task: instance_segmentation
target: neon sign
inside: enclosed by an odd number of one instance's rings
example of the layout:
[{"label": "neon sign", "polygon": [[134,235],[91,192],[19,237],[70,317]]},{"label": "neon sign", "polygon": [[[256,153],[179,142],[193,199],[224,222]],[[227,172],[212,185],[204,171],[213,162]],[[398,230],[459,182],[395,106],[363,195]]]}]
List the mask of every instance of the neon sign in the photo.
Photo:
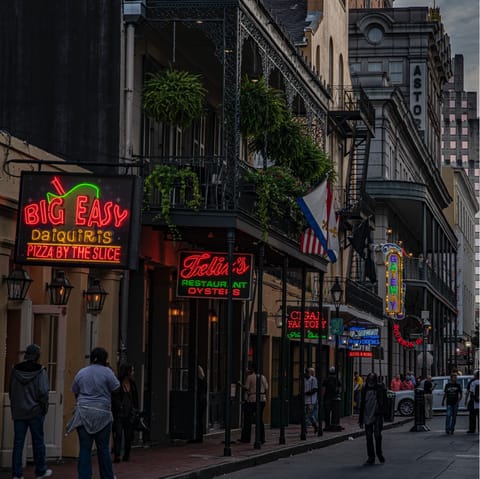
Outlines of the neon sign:
[{"label": "neon sign", "polygon": [[17,224],[16,263],[52,265],[67,264],[73,266],[114,266],[120,268],[134,268],[138,253],[131,247],[138,244],[139,213],[138,208],[141,201],[139,183],[137,178],[130,176],[111,177],[60,173],[22,173],[19,213]]},{"label": "neon sign", "polygon": [[[309,307],[305,307],[304,316],[305,339],[319,339],[319,322],[320,314],[318,308]],[[287,309],[287,337],[290,339],[301,339],[302,318],[301,309],[298,307],[293,307],[289,306]],[[321,327],[322,339],[327,339],[328,327],[327,320],[322,315]]]},{"label": "neon sign", "polygon": [[371,351],[349,351],[348,354],[349,357],[361,357],[372,358],[373,356],[373,352]]},{"label": "neon sign", "polygon": [[400,327],[398,323],[393,324],[393,330],[394,336],[397,342],[402,346],[406,348],[411,349],[415,348],[416,345],[421,345],[423,342],[423,338],[418,338],[414,341],[416,342],[410,341],[408,341],[403,338],[400,331]]},{"label": "neon sign", "polygon": [[395,244],[387,244],[383,246],[383,252],[385,260],[386,272],[386,284],[385,307],[385,313],[396,319],[400,319],[404,317],[404,294],[403,271],[403,256],[401,248]]},{"label": "neon sign", "polygon": [[380,346],[380,339],[379,328],[368,328],[364,326],[351,326],[349,329],[349,337],[348,341],[349,357],[373,357],[372,347]]},{"label": "neon sign", "polygon": [[[199,251],[184,251],[179,254],[179,259],[177,281],[177,297],[228,299],[229,290],[228,283],[229,269],[228,254]],[[251,300],[252,287],[253,254],[234,254],[234,260],[232,266],[232,297],[236,300]]]}]

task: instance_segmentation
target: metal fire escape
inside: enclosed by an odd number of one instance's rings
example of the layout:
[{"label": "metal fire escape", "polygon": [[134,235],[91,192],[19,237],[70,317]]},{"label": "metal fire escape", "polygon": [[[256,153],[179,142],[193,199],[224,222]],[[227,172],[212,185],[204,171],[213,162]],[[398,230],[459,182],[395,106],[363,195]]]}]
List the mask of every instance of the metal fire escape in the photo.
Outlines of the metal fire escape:
[{"label": "metal fire escape", "polygon": [[[349,158],[341,213],[341,226],[347,233],[354,230],[362,220],[374,215],[374,201],[366,192],[366,183],[371,139],[374,135],[375,123],[375,110],[361,87],[348,88],[342,87],[332,87],[332,105],[329,112],[330,129],[335,131],[343,138],[350,139],[350,148],[347,154]],[[348,271],[348,277],[355,281],[364,282],[365,278],[364,260],[351,249]]]}]

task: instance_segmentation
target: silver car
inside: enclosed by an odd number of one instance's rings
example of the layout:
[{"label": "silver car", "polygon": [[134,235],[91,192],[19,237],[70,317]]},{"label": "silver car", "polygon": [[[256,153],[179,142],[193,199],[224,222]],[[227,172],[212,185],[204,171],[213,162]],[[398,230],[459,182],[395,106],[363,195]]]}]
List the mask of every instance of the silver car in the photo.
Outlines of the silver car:
[{"label": "silver car", "polygon": [[[395,392],[395,409],[401,416],[410,416],[414,414],[414,390],[404,390]],[[432,407],[434,411],[446,411],[446,405],[442,406],[442,401],[444,392],[444,388],[450,379],[450,376],[434,376],[432,380],[434,387],[432,395]],[[474,377],[470,375],[468,376],[458,376],[457,381],[460,385],[462,389],[463,395],[462,399],[459,405],[459,410],[466,410],[465,399],[466,389],[468,382]]]}]

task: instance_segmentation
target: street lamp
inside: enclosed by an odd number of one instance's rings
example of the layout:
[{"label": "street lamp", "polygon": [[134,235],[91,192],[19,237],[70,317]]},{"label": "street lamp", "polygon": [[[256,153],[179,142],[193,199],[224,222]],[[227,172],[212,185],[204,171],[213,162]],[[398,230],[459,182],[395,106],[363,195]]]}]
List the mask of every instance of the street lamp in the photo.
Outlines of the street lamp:
[{"label": "street lamp", "polygon": [[7,283],[7,289],[8,299],[13,300],[24,300],[26,296],[28,290],[32,282],[33,281],[25,270],[21,269],[15,269],[8,275],[10,276],[4,278]]},{"label": "street lamp", "polygon": [[[334,357],[335,367],[336,387],[338,388],[339,381],[338,378],[338,364],[339,334],[342,332],[340,316],[340,306],[343,293],[343,290],[339,282],[339,278],[337,276],[335,282],[330,291],[333,302],[335,306],[336,316],[335,327],[333,332],[335,336],[335,355]],[[340,397],[338,394],[333,401],[332,422],[332,430],[341,430],[340,421]]]},{"label": "street lamp", "polygon": [[467,350],[467,374],[469,374],[471,373],[470,364],[470,351],[472,346],[472,342],[468,340],[466,341],[465,342],[465,346]]},{"label": "street lamp", "polygon": [[91,314],[96,315],[102,312],[106,297],[109,294],[105,290],[101,285],[100,280],[95,278],[91,283],[87,290],[83,293],[85,298],[86,306],[87,313]]},{"label": "street lamp", "polygon": [[73,287],[70,282],[65,276],[64,271],[57,271],[55,278],[47,286],[50,292],[50,304],[63,306],[67,305],[70,295],[71,291]]}]

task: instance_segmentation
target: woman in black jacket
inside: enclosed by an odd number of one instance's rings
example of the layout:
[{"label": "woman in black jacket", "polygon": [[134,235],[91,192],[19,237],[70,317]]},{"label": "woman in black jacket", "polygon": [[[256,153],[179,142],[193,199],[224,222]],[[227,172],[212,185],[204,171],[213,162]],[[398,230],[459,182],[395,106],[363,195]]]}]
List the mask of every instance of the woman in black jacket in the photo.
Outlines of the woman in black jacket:
[{"label": "woman in black jacket", "polygon": [[[368,374],[365,384],[361,392],[361,398],[359,418],[359,424],[362,429],[365,424],[368,459],[365,463],[371,465],[375,463],[375,452],[381,464],[385,462],[382,449],[382,434],[384,413],[386,412],[387,400],[386,389],[383,383],[379,383],[376,373],[373,372]],[[373,439],[375,437],[375,447]]]},{"label": "woman in black jacket", "polygon": [[134,376],[134,369],[132,365],[125,364],[120,366],[118,378],[120,382],[120,392],[113,397],[112,411],[114,419],[113,425],[114,455],[114,462],[120,462],[122,441],[124,438],[124,448],[123,461],[128,461],[135,429],[135,423],[139,418],[139,413],[138,394]]}]

